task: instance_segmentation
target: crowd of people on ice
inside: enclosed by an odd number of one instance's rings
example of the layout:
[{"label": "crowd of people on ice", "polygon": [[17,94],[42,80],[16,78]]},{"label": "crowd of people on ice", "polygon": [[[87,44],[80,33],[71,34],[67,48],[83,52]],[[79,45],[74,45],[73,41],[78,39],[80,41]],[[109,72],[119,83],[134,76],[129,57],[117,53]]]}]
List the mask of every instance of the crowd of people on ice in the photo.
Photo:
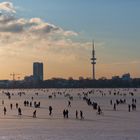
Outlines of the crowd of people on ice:
[{"label": "crowd of people on ice", "polygon": [[[119,105],[127,104],[128,106],[128,112],[135,111],[136,111],[136,107],[137,101],[135,97],[134,98],[134,93],[136,90],[135,88],[133,93],[132,90],[130,93],[128,89],[128,92],[131,97],[131,105],[130,102],[129,104],[126,98],[126,93],[122,94],[121,91],[117,90],[117,92],[115,91],[111,92],[110,90],[108,93],[110,95],[115,95],[113,96],[120,95],[119,97],[123,97],[120,99],[121,98],[110,99],[110,106],[112,106],[112,110],[117,111]],[[92,89],[86,92],[82,91],[81,93],[77,93],[78,97],[84,101],[88,106],[93,108],[93,110],[97,110],[96,114],[99,115],[104,114],[102,109],[100,103],[94,100],[90,95],[95,93],[95,90]],[[72,106],[72,103],[74,98],[69,91],[69,94],[67,91],[63,92],[62,92],[58,91],[60,92],[52,92],[52,94],[48,96],[48,99],[56,98],[56,96],[57,94],[62,95],[67,99],[67,104],[62,111],[62,115],[64,119],[68,119],[69,117],[69,108],[73,107]],[[26,107],[31,107],[34,109],[32,113],[32,117],[35,118],[37,117],[37,108],[40,108],[41,106],[41,101],[35,101],[33,96],[32,95],[31,99],[23,101],[23,105],[26,109]],[[22,116],[23,115],[22,108],[19,106],[18,101],[15,104],[11,103],[10,104],[10,107],[11,111],[14,107],[17,109],[17,114],[18,116]],[[75,113],[75,118],[83,120],[85,117],[82,110],[77,110],[76,108]],[[8,110],[6,105],[4,99],[2,100],[3,112],[4,116],[7,115]],[[9,102],[11,101],[11,97],[15,95],[14,94],[9,92],[3,92],[5,91],[1,92],[8,97],[9,101]],[[53,107],[52,106],[48,106],[49,116],[52,116],[53,111]],[[105,94],[102,90],[98,90],[98,95],[99,93],[102,97],[106,96],[106,92]],[[24,92],[18,92],[18,96],[22,97],[22,95],[26,95],[26,93]],[[38,96],[40,94],[37,92],[35,92],[34,96]]]}]

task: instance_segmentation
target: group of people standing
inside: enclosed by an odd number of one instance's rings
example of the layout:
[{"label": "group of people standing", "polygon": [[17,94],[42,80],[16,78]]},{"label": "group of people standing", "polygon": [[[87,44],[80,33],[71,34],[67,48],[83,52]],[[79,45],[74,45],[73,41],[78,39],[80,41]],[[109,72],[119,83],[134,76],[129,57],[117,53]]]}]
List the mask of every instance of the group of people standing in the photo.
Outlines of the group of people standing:
[{"label": "group of people standing", "polygon": [[[18,115],[22,115],[22,111],[20,107],[16,109],[18,109]],[[4,106],[3,110],[4,114],[5,116],[7,112],[7,108]],[[11,108],[12,111],[12,104],[10,104]]]},{"label": "group of people standing", "polygon": [[[80,120],[84,119],[83,115],[83,111],[81,109],[80,112],[80,118],[79,115],[78,110],[76,110],[75,115],[76,119],[82,119]],[[68,109],[64,109],[63,112],[63,117],[65,118],[69,118],[69,113]]]},{"label": "group of people standing", "polygon": [[[116,102],[114,102],[114,105],[112,100],[110,100],[110,105],[113,105],[113,110],[116,111],[117,110],[117,106],[121,104],[126,104],[126,99],[122,99],[124,100],[120,99],[120,100],[116,99]],[[135,111],[136,109],[136,99],[132,98],[132,103],[130,104],[128,104],[128,112],[132,111],[130,110]]]}]

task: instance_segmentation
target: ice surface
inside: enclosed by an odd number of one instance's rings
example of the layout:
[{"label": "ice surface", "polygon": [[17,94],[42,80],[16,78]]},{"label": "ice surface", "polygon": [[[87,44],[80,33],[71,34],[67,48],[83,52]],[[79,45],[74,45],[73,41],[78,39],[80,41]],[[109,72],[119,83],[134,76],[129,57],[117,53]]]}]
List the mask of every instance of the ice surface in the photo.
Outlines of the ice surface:
[{"label": "ice surface", "polygon": [[[140,89],[134,90],[136,89],[19,89],[12,90],[0,90],[0,140],[140,140]],[[82,92],[86,93],[89,91],[92,91],[92,93],[87,95],[91,100],[98,103],[103,111],[103,115],[97,115],[97,110],[94,110],[92,106],[88,106],[86,102],[81,98],[84,96]],[[25,99],[26,100],[34,102],[34,101],[41,102],[40,108],[29,107],[25,107],[23,103]],[[118,105],[116,111],[113,110],[113,105],[110,105],[110,99],[114,103],[118,99],[126,99],[126,104],[122,104]],[[128,104],[132,104],[132,98],[134,98],[138,101],[136,102],[137,107],[136,111],[128,112]],[[83,120],[75,118],[75,112],[76,110],[80,111],[81,109],[83,112],[84,118]],[[62,113],[64,109],[69,109],[69,119],[64,119]],[[68,107],[68,97],[65,97],[66,94],[70,94],[70,96],[73,96],[73,101],[71,101],[71,107]],[[18,116],[18,112],[15,106],[16,103],[18,103],[22,110],[22,116]],[[49,111],[48,109],[50,105],[53,107],[53,115],[49,117]],[[11,96],[11,99],[8,99],[4,92],[10,92]],[[36,108],[37,112],[37,118],[32,117],[33,112]],[[7,111],[6,115],[4,117],[3,110],[4,106],[6,107]],[[20,92],[25,92],[26,94],[20,97],[18,94]],[[57,95],[51,99],[48,98],[49,95],[55,95],[53,94]],[[11,102],[13,105],[13,110],[10,109]],[[4,105],[2,105],[2,100],[4,100]],[[130,95],[133,91],[134,96]],[[34,94],[38,92],[38,96]],[[114,93],[119,93],[115,96]],[[32,97],[34,97],[33,101],[32,101]],[[108,93],[111,92],[111,94]]]}]

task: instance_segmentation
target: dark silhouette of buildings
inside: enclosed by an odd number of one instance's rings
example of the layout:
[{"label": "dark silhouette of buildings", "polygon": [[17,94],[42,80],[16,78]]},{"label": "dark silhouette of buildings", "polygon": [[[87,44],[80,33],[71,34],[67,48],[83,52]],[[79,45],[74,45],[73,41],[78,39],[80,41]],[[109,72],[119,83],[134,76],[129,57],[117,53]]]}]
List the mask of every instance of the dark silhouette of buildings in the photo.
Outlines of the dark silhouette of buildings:
[{"label": "dark silhouette of buildings", "polygon": [[4,80],[0,80],[0,88],[140,88],[140,78],[133,78],[129,79],[125,78],[125,81],[122,76],[121,78],[117,76],[113,77],[115,78],[110,79],[102,78],[94,80],[88,78],[84,79],[84,78],[78,80],[74,79],[68,79],[58,78],[54,78],[46,80],[34,82],[34,80],[32,80],[32,76],[30,77],[26,77],[25,80],[21,81],[14,81]]}]

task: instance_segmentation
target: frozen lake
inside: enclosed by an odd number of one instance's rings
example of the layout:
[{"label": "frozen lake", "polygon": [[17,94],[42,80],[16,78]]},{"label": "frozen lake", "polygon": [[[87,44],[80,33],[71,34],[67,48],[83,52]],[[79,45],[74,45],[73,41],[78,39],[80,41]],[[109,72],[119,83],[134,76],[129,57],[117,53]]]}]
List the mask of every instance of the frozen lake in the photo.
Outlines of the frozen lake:
[{"label": "frozen lake", "polygon": [[[140,89],[23,89],[18,89],[12,90],[0,90],[0,140],[140,140]],[[97,110],[93,109],[93,105],[88,105],[86,101],[82,99],[84,96],[92,102],[97,102],[101,108],[104,114],[98,115]],[[132,99],[136,99],[136,110],[128,112],[128,104],[132,105]],[[63,110],[68,108],[69,114],[69,118],[64,120],[63,115]],[[120,101],[120,99],[127,102],[116,105],[116,111],[113,110],[114,103],[116,103],[116,100]],[[18,114],[18,110],[16,107],[16,103],[18,103],[18,107],[20,107],[22,111],[22,115],[20,117]],[[34,102],[40,102],[40,108],[34,108]],[[84,118],[85,119],[81,120],[79,112],[82,109]],[[23,101],[29,101],[32,105],[25,106]],[[49,106],[52,106],[52,116],[49,115]],[[37,117],[33,119],[33,111],[36,110]],[[75,114],[76,110],[78,110],[78,119],[76,119]],[[4,115],[3,107],[6,107],[6,115]],[[68,107],[68,101],[70,101],[72,107]],[[10,99],[8,98],[7,93],[10,93]],[[11,110],[10,104],[14,105]],[[112,99],[112,105],[109,103]],[[52,98],[48,99],[50,95]],[[71,97],[72,100],[68,99]],[[4,104],[1,103],[4,101]]]}]

